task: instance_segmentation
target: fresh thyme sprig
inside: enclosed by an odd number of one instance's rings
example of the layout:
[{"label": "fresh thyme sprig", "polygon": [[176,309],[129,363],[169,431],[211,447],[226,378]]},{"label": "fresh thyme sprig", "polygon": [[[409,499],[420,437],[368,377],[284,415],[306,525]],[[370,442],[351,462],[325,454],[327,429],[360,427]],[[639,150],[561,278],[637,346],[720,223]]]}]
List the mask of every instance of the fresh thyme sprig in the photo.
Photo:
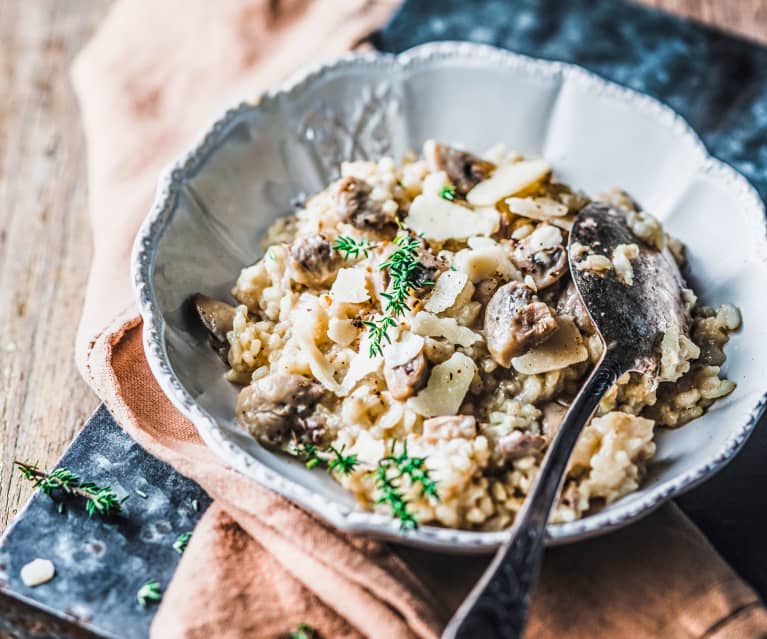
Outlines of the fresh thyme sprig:
[{"label": "fresh thyme sprig", "polygon": [[[417,519],[410,509],[406,493],[413,486],[420,485],[420,495],[433,500],[439,500],[437,482],[430,477],[425,458],[410,456],[407,449],[407,443],[403,441],[398,453],[398,441],[392,441],[389,455],[379,460],[375,468],[369,468],[368,473],[373,475],[380,495],[375,503],[388,505],[394,517],[399,520],[402,530],[412,530],[418,527]],[[307,467],[311,469],[322,463],[329,473],[337,471],[344,475],[350,475],[360,464],[356,455],[344,455],[344,446],[337,450],[333,445],[321,451],[314,444],[294,443],[292,452],[303,459]]]},{"label": "fresh thyme sprig", "polygon": [[332,474],[333,472],[337,471],[343,475],[349,475],[355,470],[358,464],[358,459],[355,454],[347,455],[343,455],[345,445],[338,449],[331,445],[324,450],[319,450],[314,444],[306,443],[295,443],[293,447],[293,451],[295,455],[302,457],[307,468],[311,469],[321,463],[325,465],[327,471]]},{"label": "fresh thyme sprig", "polygon": [[[418,275],[425,268],[418,258],[418,251],[422,245],[422,239],[406,233],[395,237],[394,242],[398,248],[390,255],[388,259],[379,265],[379,270],[387,270],[391,280],[389,290],[380,294],[386,301],[383,316],[375,320],[364,321],[364,325],[368,327],[369,347],[369,353],[371,357],[383,354],[382,341],[391,342],[387,329],[397,326],[396,318],[400,317],[409,309],[408,299],[417,282]],[[435,283],[431,281],[418,282],[422,286],[430,286]]]},{"label": "fresh thyme sprig", "polygon": [[[92,482],[85,482],[78,476],[66,468],[59,468],[49,473],[41,470],[36,465],[15,461],[16,465],[24,477],[34,483],[35,487],[45,494],[53,498],[56,491],[80,497],[85,500],[84,507],[89,516],[96,514],[103,516],[113,515],[120,510],[122,505],[128,498],[128,496],[119,499],[110,486],[100,486]],[[59,512],[63,510],[63,504],[59,502]]]},{"label": "fresh thyme sprig", "polygon": [[356,259],[362,254],[366,259],[369,255],[369,251],[377,246],[377,243],[368,241],[365,237],[359,239],[349,236],[338,236],[332,246],[333,249],[343,254],[343,259],[347,261],[350,257]]},{"label": "fresh thyme sprig", "polygon": [[162,591],[159,584],[156,580],[149,580],[140,587],[136,594],[136,598],[140,606],[145,607],[148,602],[159,602],[162,598]]},{"label": "fresh thyme sprig", "polygon": [[430,476],[423,457],[412,457],[408,454],[406,441],[402,443],[401,452],[397,454],[396,449],[397,442],[393,440],[390,454],[379,461],[375,473],[376,484],[381,494],[376,503],[388,505],[394,517],[399,519],[401,530],[413,530],[419,526],[416,518],[409,508],[409,503],[404,493],[410,487],[419,483],[421,490],[421,495],[435,500],[439,500],[437,484]]},{"label": "fresh thyme sprig", "polygon": [[455,187],[445,185],[441,190],[439,194],[442,198],[446,200],[451,201],[455,200],[456,196],[456,191]]},{"label": "fresh thyme sprig", "polygon": [[377,355],[383,355],[383,350],[382,343],[384,340],[388,343],[392,343],[388,333],[388,329],[397,325],[396,319],[389,315],[385,315],[376,320],[367,320],[363,321],[363,325],[370,329],[368,334],[370,343],[369,348],[369,356],[374,357]]},{"label": "fresh thyme sprig", "polygon": [[173,548],[179,555],[183,554],[185,550],[192,535],[192,532],[184,532],[179,535],[173,544]]}]

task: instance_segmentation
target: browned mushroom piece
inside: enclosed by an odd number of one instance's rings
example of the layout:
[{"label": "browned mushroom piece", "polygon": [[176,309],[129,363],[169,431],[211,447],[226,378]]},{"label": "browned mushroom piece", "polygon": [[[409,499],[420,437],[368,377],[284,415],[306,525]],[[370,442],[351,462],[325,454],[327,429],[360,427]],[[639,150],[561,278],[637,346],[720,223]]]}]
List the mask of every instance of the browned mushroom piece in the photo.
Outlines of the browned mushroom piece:
[{"label": "browned mushroom piece", "polygon": [[232,330],[235,311],[235,307],[225,302],[212,298],[198,292],[189,299],[201,323],[208,333],[208,340],[211,347],[226,361],[229,348],[229,343],[227,339],[227,333]]},{"label": "browned mushroom piece", "polygon": [[398,229],[396,213],[387,213],[383,211],[382,203],[370,199],[372,188],[365,180],[349,176],[339,181],[335,189],[334,198],[337,213],[341,221],[348,223],[359,229],[383,238],[390,239],[394,237]]},{"label": "browned mushroom piece", "polygon": [[534,347],[546,341],[559,327],[549,307],[538,299],[528,287],[518,282],[510,282],[497,289],[486,307],[484,326],[488,350],[495,361],[506,368],[510,367],[512,358],[522,355]]},{"label": "browned mushroom piece", "polygon": [[421,246],[417,251],[417,256],[418,263],[414,269],[410,278],[413,290],[413,294],[417,297],[421,297],[429,291],[436,281],[439,274],[449,268],[448,262],[444,259],[434,254],[430,248],[423,242]]},{"label": "browned mushroom piece", "polygon": [[592,336],[595,332],[595,327],[575,287],[574,283],[571,280],[558,302],[557,307],[557,314],[570,317],[583,332]]},{"label": "browned mushroom piece", "polygon": [[290,248],[290,254],[297,280],[301,283],[311,286],[318,286],[328,283],[336,273],[342,261],[341,256],[332,248],[332,244],[321,234],[315,234],[298,238]]},{"label": "browned mushroom piece", "polygon": [[236,416],[239,423],[264,445],[275,447],[284,446],[292,440],[308,443],[321,443],[324,433],[324,421],[313,415],[316,405],[325,392],[321,385],[301,375],[277,373],[269,375],[253,382],[239,393],[236,406]]},{"label": "browned mushroom piece", "polygon": [[429,365],[422,351],[417,356],[404,364],[399,366],[391,367],[387,365],[384,366],[384,375],[389,391],[394,399],[399,400],[404,400],[413,395],[424,387],[428,381],[429,373]]},{"label": "browned mushroom piece", "polygon": [[518,242],[511,255],[511,259],[517,268],[525,275],[530,275],[539,290],[544,289],[558,282],[568,271],[568,256],[564,245],[560,244],[551,249],[543,250],[537,250],[531,246],[529,237]]},{"label": "browned mushroom piece", "polygon": [[509,433],[499,438],[496,443],[496,451],[503,465],[530,455],[538,455],[545,449],[548,439],[542,435],[529,433],[517,430],[514,430]]},{"label": "browned mushroom piece", "polygon": [[455,187],[457,193],[464,196],[475,186],[480,182],[488,178],[496,168],[495,164],[470,153],[444,145],[429,141],[424,147],[424,153],[429,168],[433,171],[444,171]]}]

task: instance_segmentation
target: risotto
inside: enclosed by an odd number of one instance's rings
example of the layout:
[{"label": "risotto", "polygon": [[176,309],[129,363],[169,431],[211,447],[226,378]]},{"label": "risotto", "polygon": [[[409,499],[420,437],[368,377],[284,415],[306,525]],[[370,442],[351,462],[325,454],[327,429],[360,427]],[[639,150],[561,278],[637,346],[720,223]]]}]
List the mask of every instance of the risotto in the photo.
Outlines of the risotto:
[{"label": "risotto", "polygon": [[[236,412],[239,423],[264,445],[301,457],[310,467],[322,466],[366,507],[398,517],[405,527],[423,523],[493,531],[509,526],[523,503],[541,459],[566,410],[601,353],[602,344],[569,276],[567,236],[577,212],[593,198],[554,179],[549,163],[495,148],[480,156],[429,141],[420,157],[344,163],[340,178],[267,231],[265,257],[241,271],[232,292],[239,305],[235,307],[198,295],[194,301],[213,344],[229,364],[228,380],[241,386]],[[735,386],[719,375],[729,334],[740,326],[739,310],[728,304],[715,309],[698,304],[693,290],[684,289],[692,325],[689,336],[666,334],[659,346],[660,370],[654,378],[626,373],[606,395],[575,448],[553,522],[574,520],[599,503],[611,502],[638,488],[646,463],[655,453],[655,427],[678,427],[695,418]],[[680,264],[684,262],[684,247],[622,191],[614,190],[594,199],[627,210],[636,243],[621,245],[610,256],[590,254],[586,247],[573,246],[578,268],[613,271],[625,285],[633,284],[632,262],[643,243],[658,249],[668,248]]]}]

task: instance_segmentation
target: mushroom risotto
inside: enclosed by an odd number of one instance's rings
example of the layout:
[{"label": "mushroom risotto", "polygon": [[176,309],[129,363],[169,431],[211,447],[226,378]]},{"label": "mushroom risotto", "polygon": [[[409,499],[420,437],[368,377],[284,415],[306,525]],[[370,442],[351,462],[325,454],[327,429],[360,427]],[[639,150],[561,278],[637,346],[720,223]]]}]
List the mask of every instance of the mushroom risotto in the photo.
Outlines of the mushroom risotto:
[{"label": "mushroom risotto", "polygon": [[[241,271],[233,291],[239,307],[198,295],[193,300],[213,345],[229,364],[228,380],[242,386],[236,406],[237,421],[262,444],[301,457],[309,467],[322,466],[367,508],[393,515],[406,527],[422,523],[493,531],[510,525],[522,504],[541,459],[568,406],[601,353],[601,342],[569,276],[567,238],[576,213],[593,199],[554,179],[550,164],[495,148],[481,156],[428,141],[421,159],[407,156],[399,166],[388,157],[376,162],[345,162],[340,178],[267,231],[265,257]],[[734,383],[720,377],[724,346],[741,321],[738,310],[728,304],[715,309],[697,304],[693,290],[684,290],[692,320],[690,336],[667,333],[659,345],[660,366],[654,379],[626,373],[609,392],[577,443],[553,521],[577,519],[597,503],[609,503],[638,488],[647,460],[653,456],[655,426],[677,427],[701,415],[716,400],[733,391]],[[614,190],[595,199],[626,209],[637,243],[621,245],[610,255],[598,255],[574,244],[577,268],[611,271],[628,287],[633,283],[632,263],[642,244],[670,251],[681,265],[684,247],[622,191]]]}]

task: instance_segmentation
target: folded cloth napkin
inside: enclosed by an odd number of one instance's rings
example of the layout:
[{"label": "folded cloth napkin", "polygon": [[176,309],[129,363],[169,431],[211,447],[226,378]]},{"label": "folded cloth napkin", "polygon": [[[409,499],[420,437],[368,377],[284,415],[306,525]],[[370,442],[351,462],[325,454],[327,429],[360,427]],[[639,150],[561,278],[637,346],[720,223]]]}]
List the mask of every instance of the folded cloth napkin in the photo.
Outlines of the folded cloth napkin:
[{"label": "folded cloth napkin", "polygon": [[[255,485],[226,466],[204,446],[192,425],[176,411],[153,380],[142,349],[141,326],[130,289],[128,260],[134,235],[148,209],[160,169],[193,140],[200,128],[224,107],[272,86],[303,64],[353,48],[392,13],[395,0],[221,0],[214,5],[204,0],[120,0],[73,66],[73,81],[80,101],[88,147],[90,202],[95,250],[78,342],[78,362],[84,375],[121,424],[143,447],[204,487],[215,500],[195,531],[154,620],[151,636],[164,639],[180,637],[254,638],[283,636],[300,623],[310,624],[322,637],[435,638],[487,563],[484,557],[446,557],[339,533],[284,499]],[[755,593],[731,571],[692,524],[672,505],[639,523],[611,536],[547,552],[527,636],[535,638],[573,637],[696,638],[767,636],[767,614]]]}]

